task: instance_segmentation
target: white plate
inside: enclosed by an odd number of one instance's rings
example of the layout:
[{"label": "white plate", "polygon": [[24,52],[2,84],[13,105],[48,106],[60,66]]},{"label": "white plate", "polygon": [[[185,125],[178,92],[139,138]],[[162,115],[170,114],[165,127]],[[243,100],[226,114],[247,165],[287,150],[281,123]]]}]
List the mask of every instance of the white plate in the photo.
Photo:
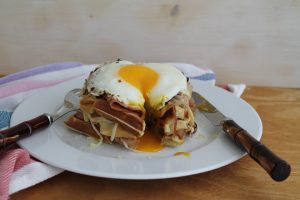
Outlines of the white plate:
[{"label": "white plate", "polygon": [[[138,153],[129,151],[118,145],[114,145],[102,144],[98,149],[91,149],[85,137],[66,129],[63,123],[64,118],[57,121],[50,127],[23,140],[19,141],[19,145],[28,150],[31,155],[40,160],[51,165],[67,170],[83,174],[101,177],[125,179],[158,179],[185,176],[204,172],[218,168],[229,164],[241,158],[245,153],[232,142],[228,136],[224,134],[221,130],[216,128],[201,114],[197,110],[196,119],[199,128],[193,137],[189,137],[184,144],[175,148],[166,147],[161,151],[157,153]],[[214,86],[208,85],[196,80],[191,80],[195,90],[212,102],[225,114],[233,119],[252,134],[256,139],[260,139],[262,134],[262,123],[257,113],[251,106],[241,99],[224,90]],[[12,116],[11,125],[14,125],[25,120],[32,118],[43,113],[53,113],[62,104],[64,96],[70,89],[81,87],[85,78],[83,77],[49,88],[27,99],[18,106]],[[191,152],[190,157],[184,156],[174,156],[174,152]]]}]

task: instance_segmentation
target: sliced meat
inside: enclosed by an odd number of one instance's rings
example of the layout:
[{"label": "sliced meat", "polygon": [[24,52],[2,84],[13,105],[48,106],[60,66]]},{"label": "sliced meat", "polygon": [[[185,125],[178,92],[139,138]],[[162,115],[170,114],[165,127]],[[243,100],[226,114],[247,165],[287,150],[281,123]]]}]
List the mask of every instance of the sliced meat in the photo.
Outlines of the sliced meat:
[{"label": "sliced meat", "polygon": [[122,103],[113,98],[108,96],[104,96],[99,98],[97,98],[87,95],[82,98],[80,102],[80,108],[85,112],[91,114],[94,112],[110,120],[118,123],[126,129],[135,133],[139,136],[143,135],[145,128],[145,111],[137,107],[130,106],[126,106]]}]

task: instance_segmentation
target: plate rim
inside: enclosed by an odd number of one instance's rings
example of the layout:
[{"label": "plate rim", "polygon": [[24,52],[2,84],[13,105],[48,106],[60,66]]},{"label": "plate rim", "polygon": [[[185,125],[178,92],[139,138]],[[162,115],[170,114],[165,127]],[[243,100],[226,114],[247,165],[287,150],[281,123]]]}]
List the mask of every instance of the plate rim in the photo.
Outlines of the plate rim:
[{"label": "plate rim", "polygon": [[[34,157],[46,163],[59,168],[77,173],[93,176],[117,179],[143,180],[172,178],[185,176],[202,173],[216,169],[225,166],[234,162],[240,159],[247,154],[244,151],[241,155],[227,159],[212,166],[209,166],[205,168],[193,169],[172,172],[166,173],[165,172],[144,174],[108,173],[104,172],[98,173],[92,173],[94,172],[86,169],[82,170],[75,168],[71,169],[43,158],[40,158],[40,156],[33,152],[24,145],[22,141],[17,142],[21,147],[25,149]],[[244,105],[245,105],[256,115],[259,128],[258,126],[259,131],[257,136],[253,136],[257,139],[260,140],[262,136],[263,128],[261,119],[255,109],[251,105],[241,98],[235,96],[231,93],[227,93],[239,100],[237,101],[242,101]],[[39,91],[23,101],[21,104],[19,104],[13,113],[11,119],[11,124],[14,125],[18,123],[16,120],[19,109],[26,103],[23,102],[28,102],[30,99],[41,94],[46,91]],[[222,92],[228,92],[223,89],[206,83],[199,80],[191,79],[192,85],[196,84],[200,84],[204,87],[210,87]],[[65,84],[70,84],[79,80],[84,80],[84,76],[47,88],[55,91],[55,88],[61,87]],[[116,158],[109,158],[112,159],[118,159]],[[77,148],[76,151],[80,151]]]}]

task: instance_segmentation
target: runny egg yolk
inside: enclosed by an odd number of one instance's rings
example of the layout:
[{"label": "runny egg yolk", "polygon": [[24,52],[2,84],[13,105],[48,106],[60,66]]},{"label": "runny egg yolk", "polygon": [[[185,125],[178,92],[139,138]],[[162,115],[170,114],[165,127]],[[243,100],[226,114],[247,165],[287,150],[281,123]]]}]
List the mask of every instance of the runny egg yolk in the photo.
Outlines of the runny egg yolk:
[{"label": "runny egg yolk", "polygon": [[[124,66],[118,70],[118,76],[122,78],[125,81],[138,89],[143,95],[144,99],[148,99],[148,94],[156,84],[158,80],[159,76],[159,74],[155,71],[145,66],[136,64],[131,64],[133,65],[128,65]],[[163,149],[164,147],[161,142],[161,138],[155,133],[151,131],[146,129],[145,134],[142,136],[140,141],[136,149],[142,152],[157,152]]]},{"label": "runny egg yolk", "polygon": [[150,68],[149,68],[145,66],[136,64],[131,64],[133,65],[128,65],[124,66],[118,70],[118,74],[123,80],[137,88],[143,95],[145,99],[147,99],[147,95],[156,84],[159,77],[159,74]]},{"label": "runny egg yolk", "polygon": [[146,128],[145,134],[142,136],[140,141],[136,149],[143,152],[157,152],[163,149],[164,147],[159,136],[155,133],[150,130],[147,130]]}]

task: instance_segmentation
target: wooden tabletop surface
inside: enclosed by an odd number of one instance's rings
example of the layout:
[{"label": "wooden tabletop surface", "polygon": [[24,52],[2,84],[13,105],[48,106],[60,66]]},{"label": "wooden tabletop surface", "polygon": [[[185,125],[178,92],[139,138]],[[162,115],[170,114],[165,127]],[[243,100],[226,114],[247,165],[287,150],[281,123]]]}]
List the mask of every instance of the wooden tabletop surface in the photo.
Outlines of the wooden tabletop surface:
[{"label": "wooden tabletop surface", "polygon": [[292,170],[290,177],[286,181],[280,182],[274,182],[262,168],[247,156],[227,166],[205,173],[185,177],[161,180],[120,180],[92,177],[68,172],[64,172],[44,182],[32,187],[11,195],[11,200],[65,199],[149,199],[153,200],[158,199],[250,199],[282,199],[286,200],[291,199],[300,199],[300,176],[299,172],[300,168],[300,89],[275,88],[257,87],[248,87],[242,97],[256,109],[262,119],[264,128],[262,142],[291,164]]}]

